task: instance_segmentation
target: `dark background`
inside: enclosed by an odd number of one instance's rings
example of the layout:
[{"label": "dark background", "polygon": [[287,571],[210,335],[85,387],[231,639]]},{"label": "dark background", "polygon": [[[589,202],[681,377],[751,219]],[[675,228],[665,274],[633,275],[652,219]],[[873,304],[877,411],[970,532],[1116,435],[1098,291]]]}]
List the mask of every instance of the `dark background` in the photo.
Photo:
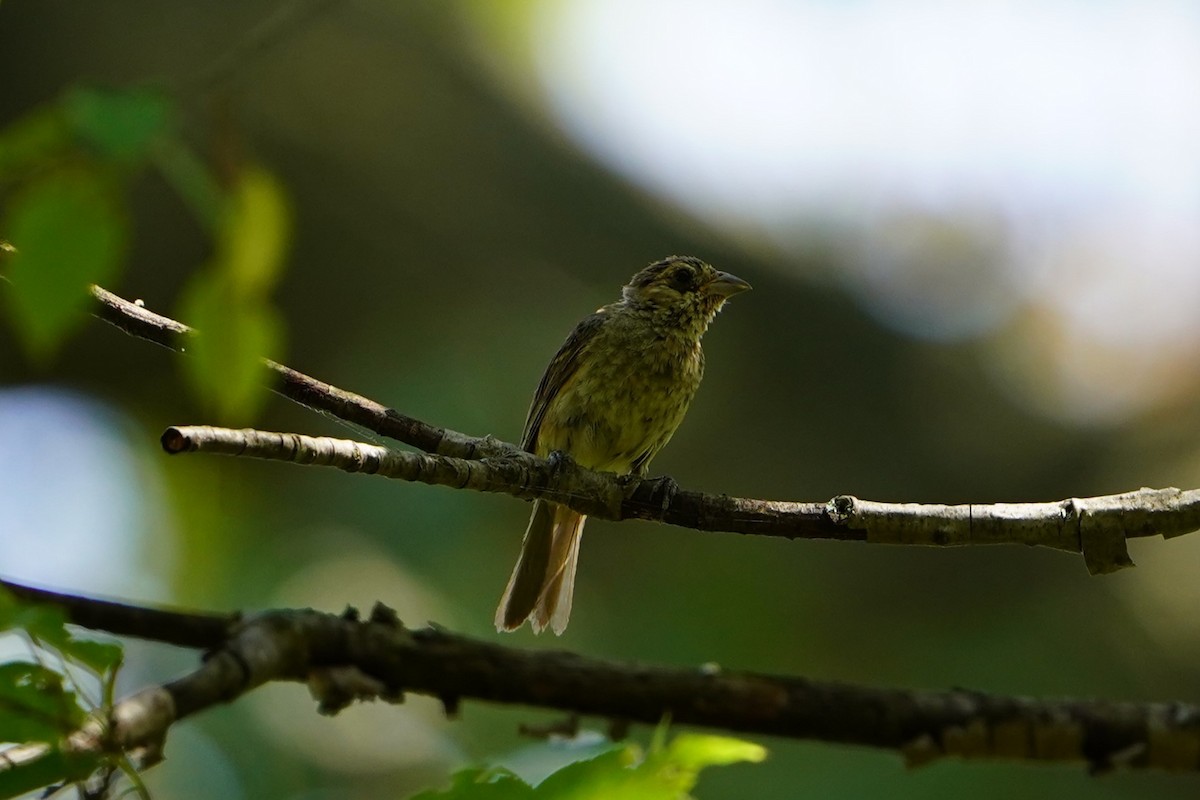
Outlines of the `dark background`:
[{"label": "dark background", "polygon": [[[1015,404],[986,368],[991,342],[923,342],[882,327],[828,277],[857,257],[817,236],[787,252],[728,237],[596,165],[543,115],[504,91],[464,4],[82,3],[7,0],[0,9],[0,122],[12,121],[73,85],[159,84],[179,100],[183,133],[203,153],[230,146],[277,173],[291,198],[296,228],[286,275],[274,297],[289,327],[285,363],[428,421],[472,434],[517,439],[532,390],[563,335],[645,263],[671,253],[695,254],[754,283],[717,320],[706,341],[709,373],[687,420],[653,467],[689,488],[766,498],[821,500],[843,492],[877,500],[947,502],[1056,499],[1196,481],[1190,389],[1170,406],[1103,426],[1067,426]],[[213,609],[389,603],[411,625],[428,620],[521,647],[562,647],[601,657],[683,665],[700,663],[901,687],[960,687],[1031,695],[1195,701],[1194,548],[1185,540],[1134,543],[1139,569],[1092,579],[1078,558],[1038,548],[909,549],[702,534],[642,523],[589,523],[571,627],[563,639],[495,635],[491,616],[517,549],[529,507],[511,500],[325,471],[201,456],[167,460],[156,447],[164,426],[206,422],[181,381],[175,356],[91,321],[50,367],[34,369],[21,355],[9,328],[0,329],[0,453],[11,484],[29,487],[0,510],[0,574],[69,588]],[[435,703],[351,709],[333,721],[318,717],[300,687],[276,687],[177,727],[149,781],[157,797],[396,797],[435,784],[456,765],[483,760],[520,761],[516,724],[550,715],[464,703],[460,720],[444,722]],[[714,770],[701,781],[699,797],[1124,797],[1193,795],[1192,779],[1147,774],[1088,777],[1082,767],[944,763],[909,773],[895,754],[770,739],[766,764]],[[183,282],[208,258],[207,239],[168,185],[150,171],[135,184],[133,250],[116,292],[172,314]],[[184,670],[191,656],[133,645],[125,689]],[[258,427],[351,436],[344,428],[275,398]]]}]

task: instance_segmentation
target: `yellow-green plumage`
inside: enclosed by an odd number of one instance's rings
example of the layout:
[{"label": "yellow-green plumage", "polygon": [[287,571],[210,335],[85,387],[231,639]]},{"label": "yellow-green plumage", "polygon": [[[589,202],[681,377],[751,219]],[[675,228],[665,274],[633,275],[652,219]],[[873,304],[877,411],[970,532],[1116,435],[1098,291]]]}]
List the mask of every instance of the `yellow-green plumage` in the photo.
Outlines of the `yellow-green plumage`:
[{"label": "yellow-green plumage", "polygon": [[[692,257],[673,256],[648,266],[633,277],[618,301],[602,308],[578,324],[549,365],[539,385],[527,419],[521,446],[542,458],[561,450],[581,465],[598,471],[645,474],[650,460],[667,443],[682,420],[704,373],[704,361],[700,339],[728,296],[750,288],[746,282]],[[569,615],[584,517],[566,507],[536,500],[520,556],[495,617],[499,630],[515,630],[529,618],[536,633],[550,627],[558,634],[565,629]]]}]

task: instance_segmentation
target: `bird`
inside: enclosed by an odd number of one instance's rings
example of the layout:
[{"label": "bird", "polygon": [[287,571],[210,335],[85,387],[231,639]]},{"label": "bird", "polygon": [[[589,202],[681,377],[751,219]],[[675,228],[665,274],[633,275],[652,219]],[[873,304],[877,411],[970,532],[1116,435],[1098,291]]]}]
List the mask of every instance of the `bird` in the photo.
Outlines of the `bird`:
[{"label": "bird", "polygon": [[[526,419],[520,447],[543,459],[563,454],[581,466],[601,472],[645,476],[651,459],[666,445],[682,421],[704,374],[704,357],[700,340],[728,298],[752,288],[748,282],[692,256],[671,256],[655,262],[633,275],[616,302],[603,306],[577,324],[548,365],[538,385]],[[497,631],[517,631],[528,619],[535,634],[550,628],[560,636],[568,625],[585,516],[563,505],[539,498],[534,505],[517,561],[495,614]]]}]

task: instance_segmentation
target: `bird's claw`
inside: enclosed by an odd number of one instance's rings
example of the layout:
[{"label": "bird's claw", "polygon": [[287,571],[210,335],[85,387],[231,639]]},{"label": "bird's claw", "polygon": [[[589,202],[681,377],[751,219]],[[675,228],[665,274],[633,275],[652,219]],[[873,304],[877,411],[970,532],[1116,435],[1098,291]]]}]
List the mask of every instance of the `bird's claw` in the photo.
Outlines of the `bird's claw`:
[{"label": "bird's claw", "polygon": [[573,467],[576,463],[572,457],[564,451],[560,450],[553,450],[547,457],[547,461],[553,470],[563,470]]},{"label": "bird's claw", "polygon": [[651,479],[651,499],[661,512],[665,512],[671,504],[680,489],[679,484],[669,475],[664,475],[657,478]]}]

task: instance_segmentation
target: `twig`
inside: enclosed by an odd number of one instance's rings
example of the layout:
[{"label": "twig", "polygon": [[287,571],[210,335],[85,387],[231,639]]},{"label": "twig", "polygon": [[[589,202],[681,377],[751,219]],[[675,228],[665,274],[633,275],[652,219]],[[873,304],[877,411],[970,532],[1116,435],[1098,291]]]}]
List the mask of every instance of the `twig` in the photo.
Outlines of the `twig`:
[{"label": "twig", "polygon": [[[1011,543],[1045,546],[1081,554],[1093,575],[1133,565],[1126,548],[1126,539],[1153,535],[1174,536],[1200,529],[1200,490],[1144,489],[1111,496],[1040,503],[969,504],[956,506],[878,503],[843,495],[824,503],[802,503],[739,498],[681,490],[669,478],[649,479],[593,473],[564,460],[542,461],[492,437],[477,438],[430,425],[266,359],[263,363],[281,380],[280,393],[296,401],[423,450],[430,456],[397,453],[376,446],[327,438],[198,427],[169,428],[162,439],[168,452],[206,451],[334,466],[348,471],[387,472],[395,477],[475,490],[504,492],[527,499],[539,497],[556,500],[584,513],[610,519],[643,518],[694,529],[771,536],[865,541],[875,543],[944,546]],[[188,327],[94,286],[99,306],[97,315],[129,333],[183,351],[192,332]]]},{"label": "twig", "polygon": [[[327,711],[368,693],[394,701],[406,690],[440,697],[449,712],[465,697],[655,724],[667,712],[677,723],[897,750],[913,765],[948,756],[1085,762],[1095,769],[1122,767],[1200,770],[1200,707],[1182,704],[1144,704],[1006,697],[961,690],[942,692],[889,690],[709,668],[685,670],[601,661],[563,652],[521,651],[437,630],[408,630],[380,607],[368,622],[305,610],[267,612],[248,620],[201,614],[195,639],[213,651],[196,672],[118,703],[108,727],[82,731],[71,740],[79,753],[91,748],[144,748],[153,757],[172,723],[273,680],[309,680]],[[412,480],[558,500],[590,514],[618,519],[640,517],[705,530],[935,545],[1019,542],[1082,552],[1093,572],[1127,564],[1126,537],[1181,534],[1200,527],[1200,492],[1166,489],[1052,503],[937,506],[882,504],[840,495],[827,503],[784,503],[680,491],[669,479],[618,478],[581,469],[568,461],[538,459],[490,437],[478,439],[430,425],[266,360],[285,396],[426,451],[418,455],[342,440],[213,428],[171,428],[163,437],[169,452],[204,450],[337,466],[348,471],[381,472]],[[141,616],[129,606],[42,592],[41,600],[61,603],[78,624],[180,643],[162,624],[164,611]],[[190,328],[96,288],[98,315],[127,332],[184,351]]]},{"label": "twig", "polygon": [[428,484],[552,500],[592,516],[614,520],[641,518],[702,530],[794,538],[861,540],[876,543],[941,546],[1017,543],[1083,553],[1089,570],[1099,574],[1132,564],[1125,548],[1126,538],[1179,535],[1200,528],[1200,490],[1146,489],[1121,494],[1043,503],[944,505],[878,503],[841,495],[824,504],[766,501],[663,488],[663,480],[613,476],[584,470],[562,461],[538,459],[524,453],[478,460],[409,453],[354,441],[296,434],[197,426],[168,428],[161,439],[167,453],[204,452],[323,466]]},{"label": "twig", "polygon": [[228,638],[229,632],[240,619],[238,614],[206,614],[140,606],[61,593],[0,579],[0,587],[22,601],[56,606],[65,612],[67,621],[87,628],[104,630],[117,635],[136,637],[179,646],[205,649],[219,646]]},{"label": "twig", "polygon": [[[501,455],[517,448],[489,437],[478,438],[430,425],[356,394],[338,388],[268,359],[261,362],[270,371],[278,393],[306,407],[332,415],[384,436],[428,452],[464,458],[476,458]],[[93,314],[128,334],[183,353],[187,350],[189,337],[196,333],[190,327],[170,318],[151,312],[142,305],[130,302],[98,286],[92,286],[91,291],[97,302]]]},{"label": "twig", "polygon": [[397,451],[375,445],[339,439],[245,429],[237,430],[207,426],[168,427],[161,439],[167,453],[201,452],[259,458],[320,466],[457,488],[509,494],[524,499],[544,498],[560,502],[592,516],[615,520],[639,517],[699,529],[786,537],[862,539],[862,532],[833,526],[821,505],[752,500],[677,490],[671,484],[663,494],[664,480],[611,475],[584,469],[564,459],[541,459],[517,450],[503,457],[474,460]]},{"label": "twig", "polygon": [[[716,668],[679,669],[598,660],[560,651],[524,651],[434,629],[408,630],[386,608],[378,605],[368,621],[307,610],[270,611],[247,619],[233,629],[224,645],[209,654],[197,670],[173,682],[141,691],[116,705],[108,729],[91,725],[69,739],[72,753],[144,749],[143,758],[156,758],[169,726],[180,719],[233,699],[271,680],[306,680],[328,672],[360,673],[352,693],[361,696],[366,685],[383,699],[398,702],[406,691],[436,696],[451,710],[464,698],[537,707],[655,724],[667,713],[676,723],[894,750],[915,766],[948,756],[1088,763],[1094,771],[1118,767],[1200,771],[1200,708],[1186,704],[1116,703],[1093,700],[1039,700],[960,690],[936,691],[889,690]],[[101,603],[93,619],[101,629],[112,607]],[[309,685],[328,686],[327,678]],[[37,754],[24,753],[23,764]],[[76,606],[90,601],[75,597]]]}]

